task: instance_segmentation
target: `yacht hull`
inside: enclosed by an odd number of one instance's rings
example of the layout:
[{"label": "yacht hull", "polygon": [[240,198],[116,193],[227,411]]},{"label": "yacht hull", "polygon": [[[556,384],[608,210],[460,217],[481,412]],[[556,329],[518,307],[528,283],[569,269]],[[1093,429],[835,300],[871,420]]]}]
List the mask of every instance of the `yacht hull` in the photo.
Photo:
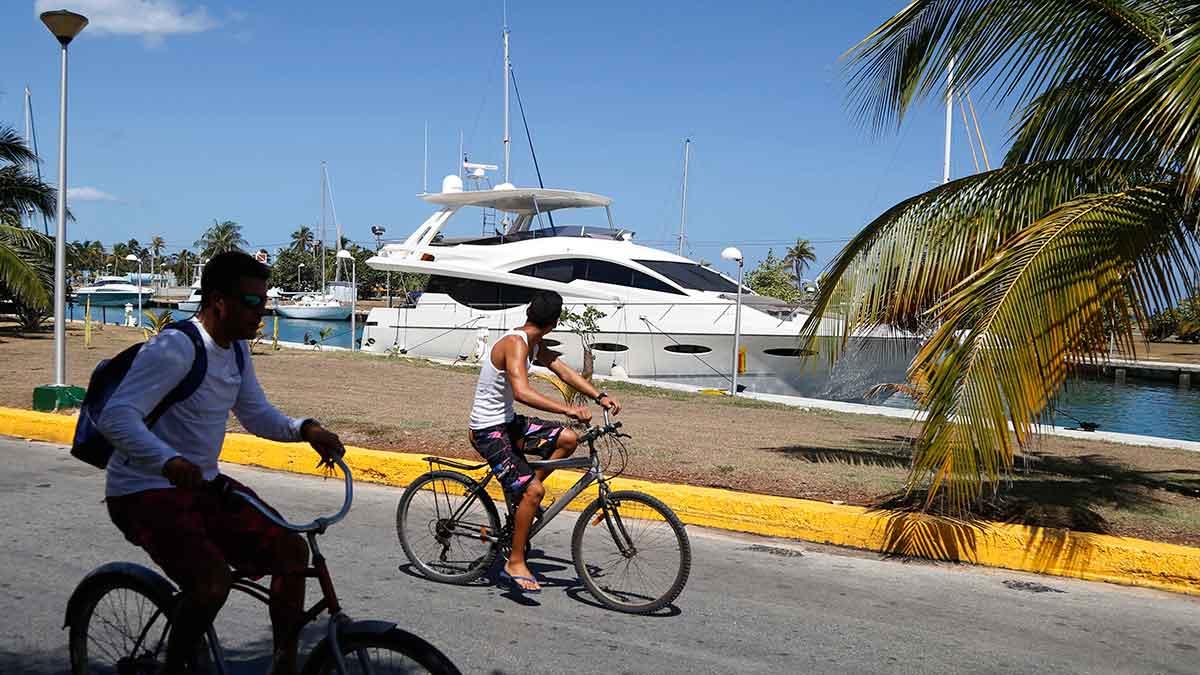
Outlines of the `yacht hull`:
[{"label": "yacht hull", "polygon": [[312,307],[283,305],[278,305],[275,309],[276,314],[287,318],[343,321],[350,319],[351,308],[347,306]]},{"label": "yacht hull", "polygon": [[[743,368],[738,383],[753,391],[862,401],[868,389],[881,382],[903,382],[905,368],[916,348],[912,341],[893,338],[856,338],[850,348],[850,356],[831,366],[827,357],[835,338],[819,338],[815,352],[801,351],[794,323],[773,334],[744,333],[740,340]],[[734,337],[731,332],[682,332],[656,322],[638,321],[636,327],[613,316],[601,321],[601,330],[592,338],[595,374],[682,383],[722,389],[729,388],[733,362]],[[419,308],[373,309],[368,316],[362,340],[362,350],[476,362],[505,332],[523,322],[523,310],[503,313],[474,313],[463,307],[455,322],[427,320],[441,318]],[[576,369],[582,366],[582,346],[578,336],[561,328],[548,335],[548,344]]]},{"label": "yacht hull", "polygon": [[[81,305],[89,302],[93,306],[123,306],[127,304],[137,305],[139,294],[135,292],[76,292],[73,297],[73,303]],[[143,303],[147,302],[153,297],[153,291],[141,293]]]}]

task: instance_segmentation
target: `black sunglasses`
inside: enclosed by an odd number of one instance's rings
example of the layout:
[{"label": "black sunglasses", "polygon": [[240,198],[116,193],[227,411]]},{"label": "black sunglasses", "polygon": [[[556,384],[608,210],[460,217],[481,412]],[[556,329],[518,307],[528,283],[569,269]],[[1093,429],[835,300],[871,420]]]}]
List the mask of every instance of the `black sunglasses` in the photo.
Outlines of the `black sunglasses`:
[{"label": "black sunglasses", "polygon": [[266,301],[266,296],[255,294],[238,294],[233,297],[235,297],[244,305],[250,308],[257,308],[263,306]]}]

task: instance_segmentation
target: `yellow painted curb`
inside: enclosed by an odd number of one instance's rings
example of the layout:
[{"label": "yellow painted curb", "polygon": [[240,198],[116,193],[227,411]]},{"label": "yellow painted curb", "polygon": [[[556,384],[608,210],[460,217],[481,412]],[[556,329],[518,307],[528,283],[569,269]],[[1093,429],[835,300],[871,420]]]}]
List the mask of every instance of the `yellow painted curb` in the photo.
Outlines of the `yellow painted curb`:
[{"label": "yellow painted curb", "polygon": [[[718,489],[658,483],[632,479],[616,479],[613,488],[639,490],[658,497],[671,506],[685,523],[772,536],[785,537],[927,559],[964,562],[995,567],[1147,587],[1200,595],[1200,548],[1190,547],[1105,535],[987,522],[964,522],[921,514],[881,511],[800,499],[751,494]],[[307,446],[269,441],[242,434],[227,434],[222,461],[319,476],[313,452]],[[345,459],[359,480],[403,487],[430,468],[418,455],[349,447]],[[75,417],[0,407],[0,434],[60,443],[70,443]],[[550,477],[547,492],[552,496],[566,490],[577,477],[561,470]],[[580,510],[595,494],[589,490],[571,506]]]}]

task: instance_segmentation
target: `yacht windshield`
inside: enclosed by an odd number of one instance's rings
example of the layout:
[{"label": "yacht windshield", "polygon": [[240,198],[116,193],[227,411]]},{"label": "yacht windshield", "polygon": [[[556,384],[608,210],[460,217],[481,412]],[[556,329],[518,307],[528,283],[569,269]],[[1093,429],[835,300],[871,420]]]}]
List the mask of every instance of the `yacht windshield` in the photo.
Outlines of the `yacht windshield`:
[{"label": "yacht windshield", "polygon": [[727,279],[716,272],[694,263],[671,261],[642,260],[635,261],[666,277],[683,287],[692,290],[731,293],[737,293],[737,284]]}]

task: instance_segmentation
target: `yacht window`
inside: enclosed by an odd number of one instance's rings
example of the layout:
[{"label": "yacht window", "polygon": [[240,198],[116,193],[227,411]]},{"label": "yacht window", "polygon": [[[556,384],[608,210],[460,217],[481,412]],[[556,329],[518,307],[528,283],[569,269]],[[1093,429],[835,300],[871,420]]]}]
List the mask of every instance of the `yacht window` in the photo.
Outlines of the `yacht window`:
[{"label": "yacht window", "polygon": [[671,344],[664,347],[664,350],[671,353],[684,354],[705,354],[714,351],[709,347],[701,345],[677,344]]},{"label": "yacht window", "polygon": [[426,292],[447,294],[458,303],[477,309],[486,310],[506,309],[526,304],[530,301],[534,290],[517,286],[450,277],[432,276],[427,284]]},{"label": "yacht window", "polygon": [[594,352],[622,352],[627,351],[630,347],[619,343],[596,342],[591,345]]},{"label": "yacht window", "polygon": [[673,261],[637,260],[637,262],[664,276],[685,288],[701,291],[709,291],[729,293],[737,293],[737,284],[727,279],[716,272],[694,263]]},{"label": "yacht window", "polygon": [[577,258],[546,261],[512,270],[513,273],[566,283],[579,279],[608,284],[683,295],[680,291],[663,282],[640,271],[609,261]]}]

